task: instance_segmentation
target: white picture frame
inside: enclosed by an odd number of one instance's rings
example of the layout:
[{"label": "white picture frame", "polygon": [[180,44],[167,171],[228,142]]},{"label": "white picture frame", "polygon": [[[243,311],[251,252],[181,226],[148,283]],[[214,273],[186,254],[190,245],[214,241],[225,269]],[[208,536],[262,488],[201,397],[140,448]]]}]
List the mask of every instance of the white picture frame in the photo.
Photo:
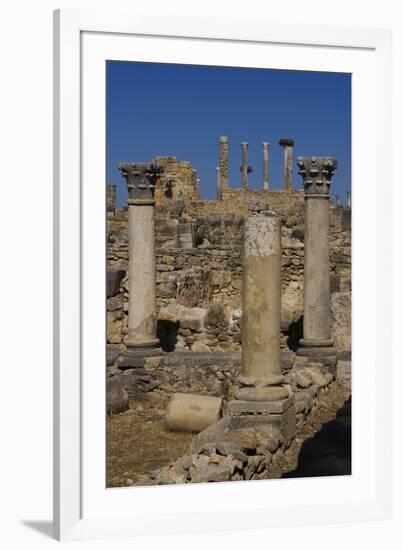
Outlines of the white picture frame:
[{"label": "white picture frame", "polygon": [[[389,343],[391,328],[391,288],[390,275],[391,193],[384,193],[379,183],[392,181],[389,139],[391,132],[391,37],[389,31],[279,24],[259,19],[245,29],[240,19],[150,17],[116,12],[64,10],[54,12],[54,61],[55,130],[54,143],[55,220],[54,407],[54,536],[60,540],[259,528],[278,526],[389,519],[391,511],[391,353]],[[237,65],[352,72],[353,234],[353,474],[344,478],[281,480],[255,482],[105,489],[105,450],[104,293],[105,139],[105,59],[143,60],[203,64],[232,64],[236,58]],[[376,315],[365,315],[364,305],[368,295]]]}]

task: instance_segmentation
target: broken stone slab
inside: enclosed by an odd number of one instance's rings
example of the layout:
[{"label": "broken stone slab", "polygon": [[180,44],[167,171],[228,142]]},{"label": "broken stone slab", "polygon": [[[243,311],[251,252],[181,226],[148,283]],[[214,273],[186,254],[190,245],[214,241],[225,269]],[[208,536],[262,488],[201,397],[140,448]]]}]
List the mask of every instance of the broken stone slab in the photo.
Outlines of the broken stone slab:
[{"label": "broken stone slab", "polygon": [[241,451],[241,447],[238,442],[230,441],[220,441],[222,442],[217,442],[215,446],[218,453],[225,456],[231,456],[237,460],[244,462],[246,462],[248,459],[247,455]]},{"label": "broken stone slab", "polygon": [[193,394],[175,393],[171,398],[168,405],[165,418],[165,424],[168,429],[175,431],[199,432],[218,421],[221,415],[222,401],[222,397],[216,397]]},{"label": "broken stone slab", "polygon": [[197,332],[202,332],[204,328],[204,320],[208,310],[199,307],[189,308],[179,304],[169,304],[164,308],[160,310],[158,317],[159,320],[165,320],[175,322],[179,322],[181,328],[188,328]]},{"label": "broken stone slab", "polygon": [[332,374],[328,373],[323,373],[319,371],[320,370],[314,368],[308,369],[306,367],[306,370],[312,381],[312,382],[320,387],[324,387],[328,385],[333,379],[333,378]]},{"label": "broken stone slab", "polygon": [[201,468],[195,468],[191,467],[189,471],[191,476],[191,481],[195,483],[215,482],[224,481],[229,481],[234,469],[234,465],[231,463],[223,463],[218,464],[209,464]]},{"label": "broken stone slab", "polygon": [[229,431],[232,419],[228,416],[225,416],[219,420],[205,429],[194,437],[191,442],[190,449],[190,453],[198,453],[205,447],[215,447],[216,442],[224,440],[226,436]]},{"label": "broken stone slab", "polygon": [[228,441],[233,443],[237,445],[242,449],[248,451],[255,451],[258,445],[258,441],[255,434],[252,430],[244,429],[242,430],[238,430],[232,431],[228,434],[227,439]]}]

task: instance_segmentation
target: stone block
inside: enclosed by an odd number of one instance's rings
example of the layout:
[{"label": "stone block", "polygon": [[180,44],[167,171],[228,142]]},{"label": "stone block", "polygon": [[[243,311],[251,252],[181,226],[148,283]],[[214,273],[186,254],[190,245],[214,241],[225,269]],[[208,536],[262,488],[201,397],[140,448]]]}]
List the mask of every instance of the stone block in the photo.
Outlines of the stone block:
[{"label": "stone block", "polygon": [[114,296],[119,292],[120,284],[126,273],[126,270],[120,267],[111,268],[107,269],[107,298]]},{"label": "stone block", "polygon": [[223,398],[192,394],[176,393],[170,399],[166,413],[165,420],[166,427],[171,430],[178,431],[199,432],[218,421],[221,415],[222,399]]}]

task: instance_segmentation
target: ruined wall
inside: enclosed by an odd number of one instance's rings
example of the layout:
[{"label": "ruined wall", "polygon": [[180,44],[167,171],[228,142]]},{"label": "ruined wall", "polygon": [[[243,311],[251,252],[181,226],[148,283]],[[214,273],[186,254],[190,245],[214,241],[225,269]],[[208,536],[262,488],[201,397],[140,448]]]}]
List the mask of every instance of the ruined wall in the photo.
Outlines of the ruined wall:
[{"label": "ruined wall", "polygon": [[[248,204],[257,197],[267,200],[267,207],[275,209],[282,217],[282,347],[293,347],[301,333],[301,319],[303,311],[304,214],[304,194],[300,191],[285,193],[278,191],[229,189],[223,193],[223,201],[166,201],[156,207],[156,283],[159,336],[166,350],[202,352],[211,351],[238,351],[241,346],[241,296],[242,274],[241,246],[243,221],[249,213]],[[330,252],[331,308],[333,335],[338,349],[350,349],[351,281],[351,209],[331,206],[330,211]],[[127,331],[128,290],[126,273],[128,261],[127,209],[118,209],[107,221],[108,249],[107,253],[108,273],[108,344],[120,345]],[[183,230],[187,239],[193,234],[193,247],[180,249],[183,244]]]},{"label": "ruined wall", "polygon": [[154,159],[154,163],[164,169],[163,173],[156,183],[155,194],[155,200],[157,205],[162,204],[165,202],[174,201],[178,199],[187,200],[194,200],[199,199],[199,191],[196,176],[196,172],[189,161],[180,161],[175,157],[165,157],[159,156]]}]

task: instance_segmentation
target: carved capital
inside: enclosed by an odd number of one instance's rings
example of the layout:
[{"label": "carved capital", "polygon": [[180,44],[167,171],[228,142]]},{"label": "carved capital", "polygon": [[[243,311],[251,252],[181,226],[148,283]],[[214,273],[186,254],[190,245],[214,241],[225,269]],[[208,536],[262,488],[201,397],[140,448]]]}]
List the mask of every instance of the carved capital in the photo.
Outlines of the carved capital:
[{"label": "carved capital", "polygon": [[293,147],[294,145],[294,140],[289,138],[283,138],[278,141],[278,143],[279,145],[285,147]]},{"label": "carved capital", "polygon": [[315,194],[324,195],[328,195],[331,183],[331,179],[337,167],[337,162],[334,158],[328,157],[299,157],[297,161],[298,169],[299,167],[298,173],[302,176],[306,195],[311,195]]},{"label": "carved capital", "polygon": [[157,179],[164,170],[163,168],[152,163],[119,163],[118,167],[123,176],[126,180],[129,194],[129,200],[153,200],[154,198],[155,184]]}]

